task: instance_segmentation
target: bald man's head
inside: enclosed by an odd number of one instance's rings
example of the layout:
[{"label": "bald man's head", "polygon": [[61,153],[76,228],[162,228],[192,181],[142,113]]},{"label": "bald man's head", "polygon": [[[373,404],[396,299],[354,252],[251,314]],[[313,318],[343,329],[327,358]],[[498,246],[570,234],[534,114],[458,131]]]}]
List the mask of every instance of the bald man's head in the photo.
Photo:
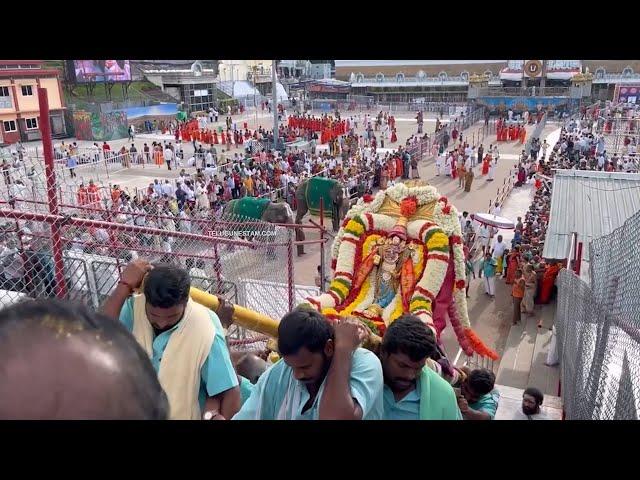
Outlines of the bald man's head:
[{"label": "bald man's head", "polygon": [[21,303],[0,311],[0,419],[166,419],[169,411],[167,398],[159,383],[156,373],[148,357],[130,333],[118,323],[81,305],[55,300],[36,300]]}]

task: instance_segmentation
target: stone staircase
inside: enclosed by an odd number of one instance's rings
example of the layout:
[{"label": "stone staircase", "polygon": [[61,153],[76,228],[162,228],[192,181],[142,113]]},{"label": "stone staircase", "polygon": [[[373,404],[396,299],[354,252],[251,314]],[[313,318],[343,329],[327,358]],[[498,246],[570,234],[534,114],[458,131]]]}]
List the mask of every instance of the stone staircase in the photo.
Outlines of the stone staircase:
[{"label": "stone staircase", "polygon": [[546,366],[545,363],[552,335],[551,328],[555,311],[555,303],[547,305],[536,305],[536,315],[529,317],[523,317],[519,325],[512,326],[509,332],[496,377],[496,383],[522,389],[529,387],[537,387],[546,395],[558,395],[560,376],[559,366]]}]

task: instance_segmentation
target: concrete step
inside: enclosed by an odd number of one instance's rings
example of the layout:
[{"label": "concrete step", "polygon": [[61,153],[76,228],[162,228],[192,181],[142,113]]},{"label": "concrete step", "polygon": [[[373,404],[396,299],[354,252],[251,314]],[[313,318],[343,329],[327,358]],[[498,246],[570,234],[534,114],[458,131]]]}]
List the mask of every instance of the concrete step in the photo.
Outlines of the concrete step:
[{"label": "concrete step", "polygon": [[496,381],[500,384],[523,389],[529,387],[529,378],[534,352],[537,333],[537,322],[535,317],[523,317],[520,324],[511,326],[504,352],[501,359]]},{"label": "concrete step", "polygon": [[552,334],[551,330],[544,328],[540,328],[536,339],[532,361],[529,377],[528,386],[538,387],[544,394],[557,395],[558,391],[559,377],[559,366],[549,366],[545,365],[549,346],[551,341]]}]

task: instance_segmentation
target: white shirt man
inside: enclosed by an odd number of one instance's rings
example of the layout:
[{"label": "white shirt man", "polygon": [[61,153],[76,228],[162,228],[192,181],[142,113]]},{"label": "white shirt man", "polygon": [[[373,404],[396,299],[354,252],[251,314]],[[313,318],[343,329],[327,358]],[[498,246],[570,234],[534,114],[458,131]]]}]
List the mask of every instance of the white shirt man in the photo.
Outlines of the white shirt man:
[{"label": "white shirt man", "polygon": [[504,253],[504,252],[507,248],[507,244],[503,241],[501,236],[499,236],[498,239],[494,245],[493,252],[493,257],[494,259],[498,259],[502,257]]},{"label": "white shirt man", "polygon": [[465,149],[465,156],[470,157],[472,154],[472,150],[471,146],[467,146]]},{"label": "white shirt man", "polygon": [[444,154],[440,154],[438,155],[437,155],[435,160],[436,176],[439,176],[444,162]]},{"label": "white shirt man", "polygon": [[163,196],[165,194],[169,196],[169,197],[173,197],[175,192],[174,187],[168,182],[170,181],[165,181],[165,182],[162,186],[162,192]]},{"label": "white shirt man", "polygon": [[482,242],[482,246],[487,247],[488,247],[490,238],[490,230],[488,226],[484,225],[483,224],[480,228],[479,233]]},{"label": "white shirt man", "polygon": [[460,216],[459,223],[460,221],[461,230],[464,230],[465,225],[467,220],[470,220],[468,213],[465,215],[466,212],[465,212]]},{"label": "white shirt man", "polygon": [[195,195],[194,192],[188,185],[184,184],[182,187],[186,194],[186,199],[189,201],[191,201],[195,199]]},{"label": "white shirt man", "polygon": [[166,163],[170,163],[173,159],[173,152],[170,148],[166,147],[164,151],[164,158]]},{"label": "white shirt man", "polygon": [[285,188],[285,190],[287,186],[290,181],[290,177],[287,173],[283,173],[281,176],[281,187]]},{"label": "white shirt man", "polygon": [[134,220],[134,224],[138,226],[144,226],[146,222],[145,219],[145,213],[143,209],[141,208],[136,208],[135,211],[136,216],[135,216]]},{"label": "white shirt man", "polygon": [[217,174],[217,166],[216,168],[215,164],[207,164],[209,165],[205,168],[204,172],[207,177],[212,177]]}]

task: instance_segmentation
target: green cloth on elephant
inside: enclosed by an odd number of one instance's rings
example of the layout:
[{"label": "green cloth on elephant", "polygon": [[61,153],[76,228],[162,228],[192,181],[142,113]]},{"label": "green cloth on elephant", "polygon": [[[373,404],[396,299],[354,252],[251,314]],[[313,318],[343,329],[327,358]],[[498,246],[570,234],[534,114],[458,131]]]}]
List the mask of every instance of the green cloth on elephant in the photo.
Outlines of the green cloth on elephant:
[{"label": "green cloth on elephant", "polygon": [[230,209],[230,213],[254,219],[261,219],[264,212],[267,207],[271,202],[269,198],[264,198],[244,197],[244,198],[233,200],[229,203]]},{"label": "green cloth on elephant", "polygon": [[335,188],[341,188],[339,182],[333,179],[329,179],[320,177],[313,177],[308,180],[308,182],[305,194],[305,199],[310,212],[315,215],[319,215],[320,211],[320,198],[323,198],[324,205],[323,206],[325,216],[330,217],[332,216],[332,206],[333,200],[331,196],[331,191]]},{"label": "green cloth on elephant", "polygon": [[178,112],[176,115],[176,119],[179,121],[186,121],[187,117],[187,116],[186,112],[182,111],[178,111]]},{"label": "green cloth on elephant", "polygon": [[420,405],[419,416],[420,420],[462,420],[462,416],[458,406],[455,392],[449,383],[445,380],[436,372],[428,367],[424,367],[420,377]]}]

